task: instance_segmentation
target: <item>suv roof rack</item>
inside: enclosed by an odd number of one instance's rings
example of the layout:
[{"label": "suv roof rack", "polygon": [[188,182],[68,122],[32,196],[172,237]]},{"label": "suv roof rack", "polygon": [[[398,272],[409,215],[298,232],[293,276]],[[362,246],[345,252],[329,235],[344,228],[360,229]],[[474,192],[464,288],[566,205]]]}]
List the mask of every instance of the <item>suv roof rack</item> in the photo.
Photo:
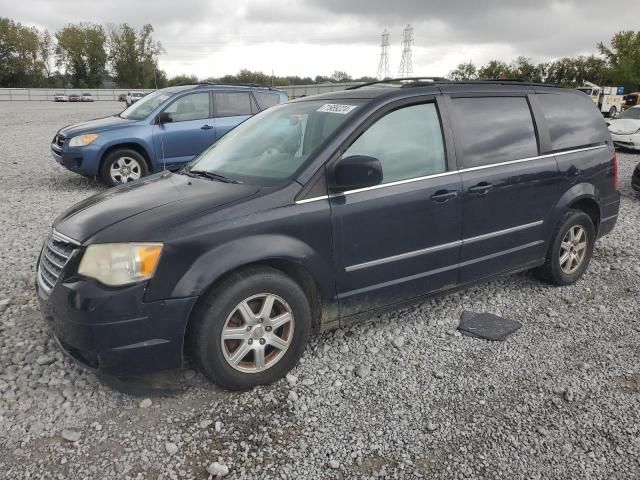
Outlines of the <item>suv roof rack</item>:
[{"label": "suv roof rack", "polygon": [[531,82],[520,79],[496,79],[474,80],[452,80],[442,77],[407,77],[403,78],[396,78],[388,79],[351,86],[346,90],[352,90],[364,87],[380,84],[387,84],[400,82],[404,82],[400,88],[405,88],[418,87],[430,85],[455,84],[476,84],[499,85],[511,85],[516,84],[522,86],[554,87],[558,88],[562,88],[560,85],[547,83],[535,82]]},{"label": "suv roof rack", "polygon": [[[368,86],[380,84],[385,84],[397,82],[410,82],[419,83],[423,85],[426,83],[431,84],[439,82],[440,83],[447,83],[452,81],[443,77],[436,77],[422,76],[420,77],[412,77],[396,78],[392,78],[350,86],[345,90],[352,90]],[[402,86],[408,86],[407,84]]]},{"label": "suv roof rack", "polygon": [[235,86],[255,88],[263,88],[271,90],[274,89],[270,86],[253,83],[231,83],[227,84],[212,82],[202,81],[204,82],[198,82],[197,85],[200,86]]}]

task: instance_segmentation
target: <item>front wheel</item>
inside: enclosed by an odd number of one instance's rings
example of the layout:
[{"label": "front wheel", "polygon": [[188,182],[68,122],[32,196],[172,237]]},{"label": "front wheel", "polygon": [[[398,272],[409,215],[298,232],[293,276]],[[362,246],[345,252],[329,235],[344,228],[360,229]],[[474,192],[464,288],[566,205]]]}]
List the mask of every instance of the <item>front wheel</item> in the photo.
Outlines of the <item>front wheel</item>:
[{"label": "front wheel", "polygon": [[564,214],[559,223],[546,256],[545,264],[537,269],[538,276],[547,281],[559,285],[569,285],[575,283],[583,274],[589,265],[593,252],[595,240],[595,227],[590,217],[584,211],[570,210]]},{"label": "front wheel", "polygon": [[109,186],[113,186],[137,180],[148,174],[148,170],[146,162],[142,155],[134,150],[128,149],[118,149],[108,154],[102,163],[100,174],[101,179]]},{"label": "front wheel", "polygon": [[615,118],[617,115],[617,108],[616,106],[612,106],[609,111],[609,117],[611,118]]},{"label": "front wheel", "polygon": [[308,299],[300,286],[289,277],[277,270],[265,267],[244,269],[230,275],[208,294],[195,310],[187,340],[191,350],[202,372],[217,385],[230,390],[247,390],[257,385],[271,383],[282,377],[294,367],[304,351],[311,328],[311,310]]}]

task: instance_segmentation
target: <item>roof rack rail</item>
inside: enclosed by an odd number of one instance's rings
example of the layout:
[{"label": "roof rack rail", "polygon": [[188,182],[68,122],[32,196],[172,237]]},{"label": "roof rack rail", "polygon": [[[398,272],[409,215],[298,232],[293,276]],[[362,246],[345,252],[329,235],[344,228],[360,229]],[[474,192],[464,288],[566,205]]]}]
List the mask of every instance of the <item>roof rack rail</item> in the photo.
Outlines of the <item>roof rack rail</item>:
[{"label": "roof rack rail", "polygon": [[531,82],[521,79],[494,79],[472,80],[452,80],[441,77],[410,77],[406,78],[398,78],[388,79],[356,85],[346,89],[351,90],[378,84],[385,84],[397,82],[404,82],[401,86],[404,88],[419,87],[431,85],[454,84],[469,84],[506,85],[531,86],[557,88],[562,88],[560,85],[547,83],[535,82]]},{"label": "roof rack rail", "polygon": [[223,83],[213,82],[202,81],[197,83],[197,85],[202,86],[237,86],[257,88],[265,88],[270,90],[274,89],[271,86],[254,83],[226,83],[228,84]]},{"label": "roof rack rail", "polygon": [[391,78],[382,80],[355,85],[347,88],[346,90],[352,90],[368,86],[380,84],[384,84],[396,82],[411,82],[418,83],[422,85],[429,83],[448,83],[452,81],[448,79],[443,77],[420,76],[420,77]]}]

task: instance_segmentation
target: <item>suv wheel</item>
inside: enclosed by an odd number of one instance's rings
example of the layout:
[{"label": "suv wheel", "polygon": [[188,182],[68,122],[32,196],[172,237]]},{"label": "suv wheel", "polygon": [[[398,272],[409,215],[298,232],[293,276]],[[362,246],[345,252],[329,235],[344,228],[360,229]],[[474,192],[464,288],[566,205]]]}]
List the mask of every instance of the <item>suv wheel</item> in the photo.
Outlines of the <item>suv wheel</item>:
[{"label": "suv wheel", "polygon": [[595,240],[595,229],[590,216],[581,211],[570,210],[563,215],[558,225],[548,252],[544,265],[537,270],[538,275],[545,280],[558,285],[569,285],[574,283],[582,276],[588,265],[592,256]]},{"label": "suv wheel", "polygon": [[294,367],[304,351],[311,327],[311,309],[305,293],[297,283],[277,270],[269,268],[250,268],[233,273],[206,296],[194,312],[193,325],[189,332],[188,340],[191,351],[204,374],[216,384],[229,390],[245,390],[260,384],[271,383],[282,377]]},{"label": "suv wheel", "polygon": [[148,174],[148,168],[145,160],[139,153],[134,150],[128,149],[120,149],[112,152],[107,155],[102,164],[100,174],[103,181],[109,186],[113,186],[137,180]]}]

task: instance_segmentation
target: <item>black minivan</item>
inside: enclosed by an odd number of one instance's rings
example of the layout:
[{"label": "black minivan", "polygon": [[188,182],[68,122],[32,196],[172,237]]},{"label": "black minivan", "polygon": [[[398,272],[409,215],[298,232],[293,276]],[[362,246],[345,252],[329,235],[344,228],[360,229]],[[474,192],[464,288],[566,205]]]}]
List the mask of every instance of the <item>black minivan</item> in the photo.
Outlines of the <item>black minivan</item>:
[{"label": "black minivan", "polygon": [[269,109],[244,122],[178,172],[164,172],[100,193],[77,204],[57,218],[39,259],[36,284],[42,310],[61,348],[82,365],[113,376],[131,376],[182,366],[185,358],[193,358],[211,381],[230,389],[244,389],[279,379],[294,366],[302,354],[310,332],[343,326],[379,311],[459,289],[506,274],[534,268],[541,278],[561,286],[576,282],[588,266],[596,239],[612,231],[619,211],[616,156],[605,121],[590,100],[580,92],[542,85],[512,82],[451,82],[439,78],[382,82],[302,99]]}]

